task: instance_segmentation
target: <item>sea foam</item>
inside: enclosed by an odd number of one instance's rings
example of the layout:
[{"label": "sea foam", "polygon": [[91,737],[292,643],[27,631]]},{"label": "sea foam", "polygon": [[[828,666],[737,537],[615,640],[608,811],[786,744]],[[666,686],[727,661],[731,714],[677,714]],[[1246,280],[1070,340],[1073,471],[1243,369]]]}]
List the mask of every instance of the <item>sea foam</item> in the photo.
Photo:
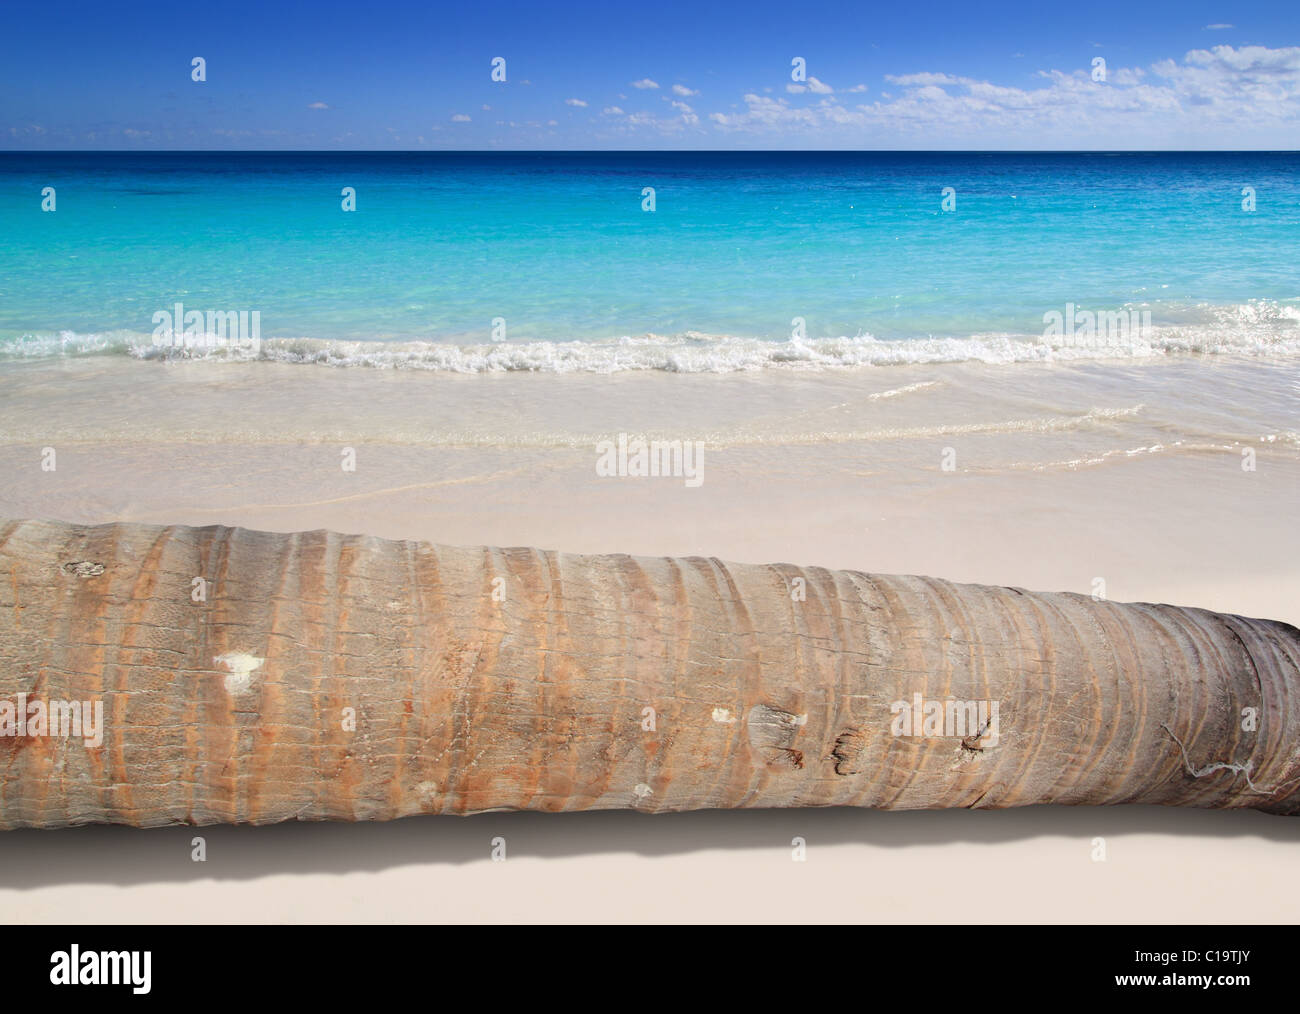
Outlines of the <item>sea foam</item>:
[{"label": "sea foam", "polygon": [[0,341],[0,360],[122,355],[144,361],[175,360],[216,362],[249,361],[431,371],[464,374],[514,372],[610,374],[631,371],[658,371],[674,373],[727,373],[768,369],[814,370],[857,367],[969,362],[1000,364],[1146,359],[1181,355],[1300,356],[1300,308],[1263,300],[1238,305],[1196,307],[1185,322],[1156,324],[1140,337],[1118,344],[1076,345],[1035,334],[979,331],[965,336],[924,336],[884,339],[867,334],[829,338],[796,338],[780,340],[689,331],[675,335],[648,334],[597,340],[565,341],[517,340],[482,345],[426,341],[357,341],[305,337],[263,339],[255,349],[197,341],[188,347],[155,344],[148,336],[131,332],[28,334]]}]

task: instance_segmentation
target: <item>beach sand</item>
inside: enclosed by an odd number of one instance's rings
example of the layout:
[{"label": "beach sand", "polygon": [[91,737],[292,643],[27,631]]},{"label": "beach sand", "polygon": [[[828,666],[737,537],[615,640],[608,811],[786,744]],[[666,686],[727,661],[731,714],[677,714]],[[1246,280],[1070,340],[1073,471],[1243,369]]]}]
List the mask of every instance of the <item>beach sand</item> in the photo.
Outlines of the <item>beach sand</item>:
[{"label": "beach sand", "polygon": [[[709,375],[652,373],[460,375],[264,363],[140,363],[121,356],[6,364],[0,375],[0,516],[236,526],[281,531],[320,528],[462,545],[527,545],[576,552],[714,556],[737,562],[789,562],[1191,605],[1300,623],[1300,366],[1284,361],[1188,357],[1154,361],[996,366],[965,364]],[[1017,811],[897,813],[834,810],[649,816],[616,813],[407,819],[389,825],[11,832],[0,839],[0,915],[7,920],[412,920],[1145,921],[1293,921],[1300,910],[1300,884],[1292,875],[1300,822],[1248,812],[1038,807]],[[596,443],[620,435],[702,443],[702,478],[598,476]],[[208,862],[190,862],[193,836],[207,839]],[[791,862],[792,838],[807,840],[807,862]],[[488,857],[495,836],[507,839],[506,863]],[[42,470],[52,447],[58,467]]]}]

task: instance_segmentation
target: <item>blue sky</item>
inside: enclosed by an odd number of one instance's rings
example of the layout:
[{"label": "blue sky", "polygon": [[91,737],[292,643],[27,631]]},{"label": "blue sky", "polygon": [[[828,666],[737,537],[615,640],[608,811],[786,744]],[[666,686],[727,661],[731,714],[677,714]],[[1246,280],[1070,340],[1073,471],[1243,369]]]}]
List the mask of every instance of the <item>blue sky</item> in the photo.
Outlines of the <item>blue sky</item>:
[{"label": "blue sky", "polygon": [[[1296,148],[1300,135],[1300,11],[1296,0],[1054,3],[1048,0],[990,5],[931,0],[908,3],[614,3],[253,3],[238,1],[199,5],[70,3],[9,5],[0,47],[0,149],[459,149],[790,148],[1025,149]],[[206,82],[191,81],[191,59],[206,60]],[[491,60],[505,57],[506,82],[491,80]],[[806,60],[806,81],[791,80],[794,57]],[[1093,79],[1096,58],[1104,60],[1105,80]]]}]

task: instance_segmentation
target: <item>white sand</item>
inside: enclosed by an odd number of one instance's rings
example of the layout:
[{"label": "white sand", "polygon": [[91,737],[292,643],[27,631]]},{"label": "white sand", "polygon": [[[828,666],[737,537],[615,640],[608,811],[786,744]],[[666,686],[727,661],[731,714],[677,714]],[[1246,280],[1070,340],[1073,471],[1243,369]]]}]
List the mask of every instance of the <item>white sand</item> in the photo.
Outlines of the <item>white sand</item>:
[{"label": "white sand", "polygon": [[[10,364],[0,374],[0,516],[240,525],[281,531],[318,528],[463,544],[535,545],[572,551],[715,556],[743,562],[780,561],[1092,593],[1100,578],[1110,599],[1163,601],[1300,622],[1300,386],[1297,364],[1199,359],[1126,365],[871,368],[822,373],[444,376],[302,366],[139,363],[107,358],[57,364]],[[111,828],[0,836],[0,917],[9,920],[281,919],[951,921],[1293,921],[1300,913],[1300,883],[1292,875],[1300,822],[1257,814],[1166,810],[1037,808],[1011,812],[890,814],[844,811],[684,814],[494,815],[465,819],[421,818],[380,825],[130,832]],[[704,442],[703,484],[693,489],[680,478],[598,478],[595,442],[621,433]],[[208,839],[208,863],[188,860],[194,834]],[[488,861],[493,836],[507,838],[507,863]],[[808,839],[807,863],[790,861],[792,837]],[[41,471],[42,448],[56,449],[57,471]],[[1106,839],[1108,860],[1093,862],[1094,838]],[[339,467],[346,447],[356,452],[355,473]]]}]

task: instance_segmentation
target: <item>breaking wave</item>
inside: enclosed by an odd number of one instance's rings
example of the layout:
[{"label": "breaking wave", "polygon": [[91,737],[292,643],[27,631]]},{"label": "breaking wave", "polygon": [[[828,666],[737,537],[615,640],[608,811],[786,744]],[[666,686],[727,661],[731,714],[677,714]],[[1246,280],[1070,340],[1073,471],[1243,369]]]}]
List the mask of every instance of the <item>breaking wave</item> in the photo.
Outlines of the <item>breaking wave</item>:
[{"label": "breaking wave", "polygon": [[0,340],[0,361],[107,355],[125,355],[143,361],[249,361],[431,371],[464,374],[515,372],[610,374],[631,371],[690,373],[727,373],[777,368],[808,370],[876,366],[971,362],[998,364],[1147,359],[1187,355],[1300,357],[1300,309],[1267,300],[1227,307],[1199,307],[1193,322],[1154,325],[1143,337],[1110,344],[1079,345],[1031,334],[973,333],[964,337],[921,337],[883,340],[867,334],[850,337],[779,340],[688,332],[677,335],[648,334],[599,340],[525,341],[470,345],[421,341],[364,341],[311,338],[274,338],[262,340],[256,349],[199,342],[190,348],[155,345],[149,336],[131,332],[28,334]]}]

